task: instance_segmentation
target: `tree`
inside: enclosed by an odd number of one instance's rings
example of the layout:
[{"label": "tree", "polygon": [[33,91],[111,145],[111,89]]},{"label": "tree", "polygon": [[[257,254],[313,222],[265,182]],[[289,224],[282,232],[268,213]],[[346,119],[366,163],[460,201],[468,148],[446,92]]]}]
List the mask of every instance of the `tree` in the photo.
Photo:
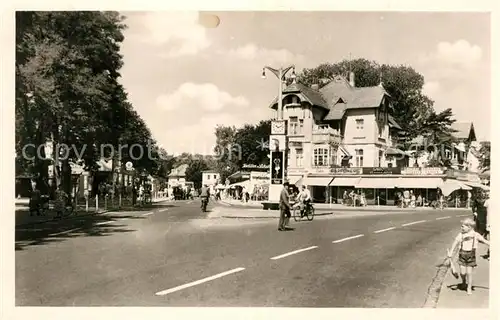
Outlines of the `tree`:
[{"label": "tree", "polygon": [[246,125],[239,129],[237,131],[234,138],[234,142],[241,148],[241,157],[238,158],[236,163],[240,169],[246,164],[251,164],[255,165],[268,164],[269,160],[268,156],[269,154],[269,137],[271,130],[271,120],[264,120],[266,121],[261,121],[256,125]]},{"label": "tree", "polygon": [[481,146],[479,152],[480,153],[479,166],[482,171],[490,170],[491,152],[491,143],[488,141],[483,141],[485,142],[481,142]]},{"label": "tree", "polygon": [[217,125],[215,129],[216,141],[216,145],[214,149],[217,158],[216,169],[220,176],[221,182],[225,181],[227,177],[234,173],[239,169],[236,163],[235,159],[237,160],[239,157],[238,148],[235,144],[235,137],[237,130],[234,126],[229,126]]},{"label": "tree", "polygon": [[321,87],[325,85],[334,78],[335,75],[342,75],[346,76],[350,70],[354,72],[356,87],[376,86],[382,81],[384,88],[392,96],[392,107],[391,114],[401,126],[404,132],[403,137],[406,143],[419,135],[423,123],[433,110],[433,101],[427,97],[421,92],[424,84],[424,77],[409,66],[401,66],[379,65],[378,63],[364,59],[356,59],[351,61],[345,60],[335,64],[325,63],[311,69],[304,69],[298,76],[298,80],[305,85],[317,84]]},{"label": "tree", "polygon": [[[16,12],[16,149],[18,166],[30,171],[41,179],[46,179],[47,163],[38,157],[31,161],[22,156],[22,148],[31,142],[37,147],[45,144],[48,139],[55,146],[62,144],[73,146],[65,159],[59,157],[61,149],[55,148],[52,155],[57,187],[61,184],[67,193],[71,185],[71,163],[82,159],[90,172],[97,170],[97,162],[100,158],[103,145],[111,144],[116,152],[123,142],[141,145],[146,153],[147,147],[151,145],[151,152],[156,152],[155,143],[147,126],[127,101],[125,89],[118,83],[119,71],[123,64],[120,48],[120,44],[124,38],[122,32],[126,27],[120,14],[116,12]],[[146,156],[134,162],[137,168],[151,173],[158,169],[157,162]],[[123,164],[129,158],[121,153],[124,159]],[[58,170],[61,162],[62,173]]]},{"label": "tree", "polygon": [[240,128],[225,126],[217,126],[215,130],[216,140],[216,146],[215,151],[217,160],[215,165],[215,169],[221,176],[221,182],[224,182],[227,177],[233,173],[242,169],[243,165],[248,164],[259,165],[264,164],[268,164],[269,160],[269,137],[271,130],[271,120],[264,120],[255,125],[247,124]]},{"label": "tree", "polygon": [[202,180],[202,172],[206,170],[210,169],[208,165],[205,160],[201,158],[196,158],[198,159],[193,159],[190,161],[186,170],[186,180],[194,183],[194,187],[197,189],[201,188]]}]

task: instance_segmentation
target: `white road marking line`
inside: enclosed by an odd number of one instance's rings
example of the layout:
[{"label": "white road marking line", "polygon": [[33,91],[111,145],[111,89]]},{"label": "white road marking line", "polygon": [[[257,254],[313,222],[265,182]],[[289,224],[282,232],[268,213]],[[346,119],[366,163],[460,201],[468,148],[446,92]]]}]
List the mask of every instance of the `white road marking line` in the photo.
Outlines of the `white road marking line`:
[{"label": "white road marking line", "polygon": [[471,214],[466,214],[462,215],[456,215],[456,217],[464,217],[471,216]]},{"label": "white road marking line", "polygon": [[194,286],[200,284],[210,281],[238,272],[245,270],[245,268],[239,268],[233,269],[222,273],[193,282],[189,283],[169,289],[162,291],[156,293],[155,295],[160,296],[166,295],[180,290]]},{"label": "white road marking line", "polygon": [[77,227],[79,228],[76,228],[60,232],[56,233],[50,234],[52,236],[65,234],[81,229],[81,227]]},{"label": "white road marking line", "polygon": [[421,223],[426,222],[426,220],[419,220],[421,221],[410,222],[412,223],[403,224],[402,226],[408,226]]},{"label": "white road marking line", "polygon": [[162,212],[170,210],[167,208],[163,209],[162,209],[157,212]]},{"label": "white road marking line", "polygon": [[311,250],[319,247],[315,246],[312,246],[307,248],[297,250],[290,252],[277,256],[270,258],[272,260],[276,260],[282,258],[298,253],[305,251]]},{"label": "white road marking line", "polygon": [[389,228],[388,228],[380,230],[375,231],[374,233],[379,233],[392,230],[396,228],[395,227],[391,227]]},{"label": "white road marking line", "polygon": [[142,215],[146,216],[151,215],[155,213],[153,212],[149,212]]},{"label": "white road marking line", "polygon": [[102,222],[96,223],[96,225],[103,225],[112,223],[115,221],[106,221]]},{"label": "white road marking line", "polygon": [[446,216],[444,217],[439,217],[435,219],[437,220],[441,220],[450,218],[450,216]]},{"label": "white road marking line", "polygon": [[194,201],[188,201],[187,204],[190,204]]},{"label": "white road marking line", "polygon": [[331,242],[333,243],[339,243],[349,240],[365,236],[363,234],[359,234],[359,235],[349,237],[341,239],[334,241]]}]

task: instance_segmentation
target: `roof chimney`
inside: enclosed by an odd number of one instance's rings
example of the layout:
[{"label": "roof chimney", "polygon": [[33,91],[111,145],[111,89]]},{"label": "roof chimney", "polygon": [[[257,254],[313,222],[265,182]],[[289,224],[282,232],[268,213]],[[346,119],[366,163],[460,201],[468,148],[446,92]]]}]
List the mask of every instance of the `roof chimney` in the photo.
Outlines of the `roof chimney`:
[{"label": "roof chimney", "polygon": [[349,82],[352,87],[355,87],[355,85],[354,72],[350,71],[352,72],[349,72]]},{"label": "roof chimney", "polygon": [[311,88],[315,90],[319,90],[319,84],[313,84],[312,83]]}]

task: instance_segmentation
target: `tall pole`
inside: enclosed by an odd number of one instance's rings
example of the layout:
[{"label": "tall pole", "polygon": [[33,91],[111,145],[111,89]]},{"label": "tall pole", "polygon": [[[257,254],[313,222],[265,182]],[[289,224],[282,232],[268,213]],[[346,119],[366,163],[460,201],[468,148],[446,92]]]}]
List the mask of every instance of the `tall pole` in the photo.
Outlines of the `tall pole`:
[{"label": "tall pole", "polygon": [[[273,166],[274,162],[273,155],[273,151],[281,151],[282,155],[280,160],[282,165],[281,179],[280,180],[284,181],[286,175],[285,174],[286,166],[285,166],[287,157],[286,154],[286,132],[281,131],[280,133],[274,132],[274,135],[281,135],[285,134],[285,139],[277,139],[281,142],[278,150],[273,150],[272,145],[273,132],[272,130],[270,140],[270,176],[269,201],[277,201],[279,198],[279,185],[273,184]],[[263,69],[262,77],[266,79],[265,73],[265,69],[267,69],[273,73],[277,77],[279,81],[279,86],[277,112],[277,122],[281,122],[282,129],[284,125],[283,92],[283,82],[286,75],[288,71],[295,68],[294,64],[284,68],[275,69],[266,65]],[[293,70],[292,78],[295,78],[295,73]]]}]

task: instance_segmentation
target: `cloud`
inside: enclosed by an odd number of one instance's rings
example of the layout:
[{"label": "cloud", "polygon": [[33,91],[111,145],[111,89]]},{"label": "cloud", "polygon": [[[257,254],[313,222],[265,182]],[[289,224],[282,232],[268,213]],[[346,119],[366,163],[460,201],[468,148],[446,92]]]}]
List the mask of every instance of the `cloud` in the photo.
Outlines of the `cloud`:
[{"label": "cloud", "polygon": [[199,84],[188,82],[179,86],[178,89],[171,93],[158,96],[156,100],[157,105],[165,110],[186,109],[198,110],[200,108],[206,111],[219,111],[228,106],[235,106],[240,107],[249,105],[249,101],[244,96],[233,96],[227,92],[221,90],[215,85],[211,83]]},{"label": "cloud", "polygon": [[262,47],[260,47],[250,42],[249,44],[225,51],[219,51],[220,54],[226,55],[230,58],[249,61],[253,61],[266,64],[287,63],[295,63],[303,61],[304,57],[301,55],[295,54],[290,51],[286,49],[269,49]]},{"label": "cloud", "polygon": [[453,64],[461,66],[468,68],[473,67],[476,63],[480,61],[482,56],[482,49],[476,45],[472,45],[465,40],[459,40],[454,43],[444,42],[440,42],[437,47],[437,51],[435,55],[436,59],[442,62],[447,63]]},{"label": "cloud", "polygon": [[482,58],[482,50],[479,46],[471,44],[465,40],[459,40],[453,43],[447,42],[440,42],[432,53],[423,54],[419,58],[419,63],[425,71],[426,76],[435,79],[463,79],[468,77],[472,71],[476,69],[480,63]]},{"label": "cloud", "polygon": [[440,83],[436,81],[430,81],[424,83],[422,90],[425,95],[431,98],[435,96],[439,91],[441,87]]},{"label": "cloud", "polygon": [[140,22],[143,26],[143,33],[136,35],[144,42],[154,46],[166,46],[167,50],[158,54],[165,58],[172,58],[187,55],[195,55],[201,51],[211,46],[211,41],[207,38],[206,30],[199,22],[199,12],[150,12],[141,16]]}]

